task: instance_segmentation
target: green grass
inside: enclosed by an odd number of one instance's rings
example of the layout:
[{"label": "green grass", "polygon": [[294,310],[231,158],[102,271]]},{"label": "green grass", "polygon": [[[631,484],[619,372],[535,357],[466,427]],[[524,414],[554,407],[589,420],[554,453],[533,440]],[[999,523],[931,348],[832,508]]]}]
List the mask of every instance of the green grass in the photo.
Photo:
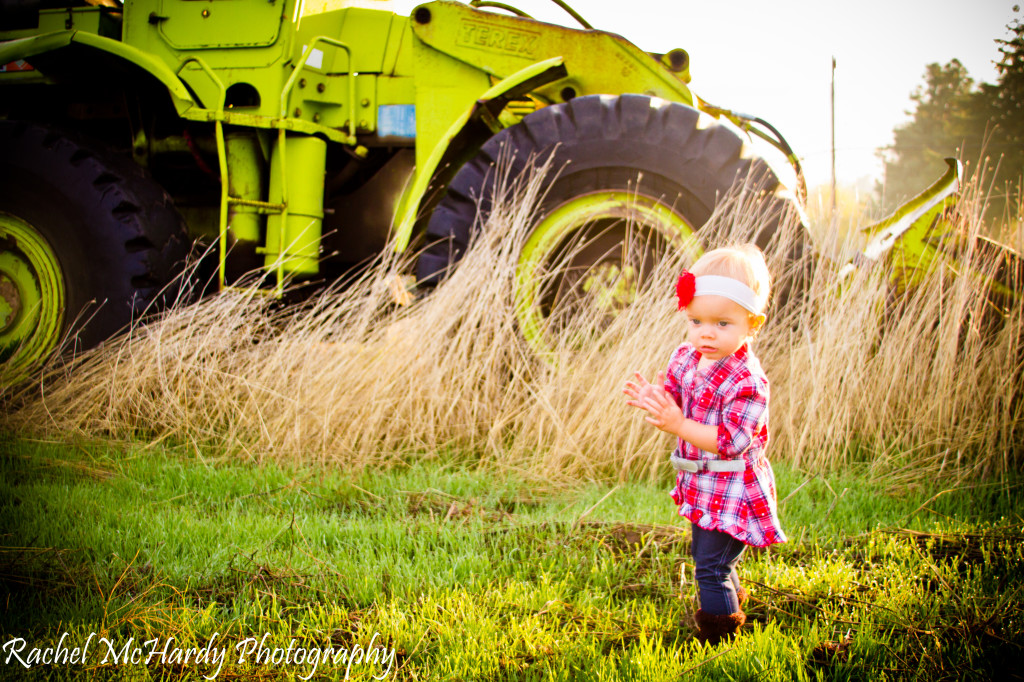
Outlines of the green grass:
[{"label": "green grass", "polygon": [[[1004,679],[1023,655],[1024,524],[1020,481],[980,482],[946,491],[941,484],[908,488],[855,471],[825,477],[776,465],[787,545],[746,555],[740,573],[753,594],[743,635],[734,643],[704,649],[692,640],[693,585],[679,589],[680,567],[689,565],[687,529],[675,516],[665,483],[582,484],[569,489],[478,470],[464,463],[416,465],[351,478],[337,469],[207,461],[156,446],[51,445],[23,441],[0,446],[0,507],[4,524],[0,554],[0,644],[24,637],[27,648],[53,646],[66,631],[65,646],[80,646],[94,634],[85,664],[41,665],[26,670],[13,660],[0,666],[0,676],[21,679],[182,679],[216,675],[221,680],[307,677],[313,666],[268,662],[237,664],[236,644],[267,634],[266,647],[316,649],[374,646],[379,661],[395,652],[388,680],[769,680]],[[159,646],[202,647],[216,634],[215,646],[228,648],[223,666],[151,661],[149,665],[102,665],[105,637],[119,648],[157,638]],[[381,665],[318,663],[315,679],[372,679]]]}]

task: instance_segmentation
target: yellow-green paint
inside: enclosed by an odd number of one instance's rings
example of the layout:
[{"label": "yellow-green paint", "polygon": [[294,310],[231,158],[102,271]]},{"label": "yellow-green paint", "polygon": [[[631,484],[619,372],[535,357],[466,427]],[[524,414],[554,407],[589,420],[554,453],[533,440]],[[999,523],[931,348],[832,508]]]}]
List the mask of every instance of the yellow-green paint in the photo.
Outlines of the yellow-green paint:
[{"label": "yellow-green paint", "polygon": [[958,160],[949,157],[945,173],[934,183],[883,220],[862,229],[873,237],[860,256],[862,261],[873,262],[878,260],[884,255],[894,265],[893,282],[898,290],[902,291],[919,283],[922,276],[934,266],[937,258],[941,258],[941,250],[950,246],[950,240],[958,239],[959,233],[944,217],[945,212],[957,203],[962,166]]},{"label": "yellow-green paint", "polygon": [[57,346],[63,326],[66,295],[61,265],[46,239],[31,225],[17,217],[0,211],[0,242],[5,246],[0,252],[0,363],[0,385],[11,383],[42,362]]},{"label": "yellow-green paint", "polygon": [[228,174],[224,185],[229,195],[229,212],[226,226],[235,240],[251,242],[259,242],[261,231],[261,217],[259,204],[264,199],[262,152],[259,141],[255,135],[248,132],[237,131],[226,135],[226,154],[225,163]]},{"label": "yellow-green paint", "polygon": [[181,52],[217,49],[269,47],[277,42],[282,28],[282,10],[284,3],[269,1],[250,3],[233,1],[225,2],[182,2],[178,0],[158,0],[158,6],[155,10],[156,17],[147,19],[154,28],[154,32],[172,49]]},{"label": "yellow-green paint", "polygon": [[[551,102],[563,101],[562,89],[573,86],[576,95],[634,92],[690,104],[694,101],[687,85],[688,72],[672,72],[657,58],[645,52],[619,35],[597,30],[582,31],[523,18],[478,10],[461,3],[438,1],[419,6],[410,20],[415,35],[425,46],[500,79],[508,76],[531,64],[556,56],[563,57],[568,71],[566,77],[538,89],[538,95]],[[429,12],[429,21],[420,21],[423,11]]]},{"label": "yellow-green paint", "polygon": [[[602,191],[579,196],[559,205],[534,227],[522,249],[517,267],[515,293],[516,314],[520,330],[537,353],[542,354],[550,351],[545,336],[545,316],[541,307],[542,287],[547,279],[545,272],[561,247],[589,225],[608,220],[622,221],[636,230],[644,230],[656,235],[674,248],[695,258],[703,252],[693,227],[684,218],[659,201],[635,192],[623,191]],[[599,267],[590,274],[591,293],[599,299],[598,304],[613,309],[632,302],[638,283],[636,275],[624,257],[623,266],[615,272]],[[628,238],[621,248],[628,248]]]},{"label": "yellow-green paint", "polygon": [[[417,158],[417,172],[409,189],[400,200],[397,210],[395,245],[396,251],[404,251],[410,242],[420,207],[420,202],[427,191],[435,173],[452,150],[453,141],[459,133],[466,129],[470,120],[481,115],[482,110],[488,110],[492,116],[497,116],[507,103],[509,97],[514,95],[526,85],[560,77],[564,73],[564,60],[560,57],[553,57],[544,61],[529,65],[499,82],[480,94],[476,101],[456,118],[432,148],[427,158],[422,163]],[[417,157],[423,146],[417,145]],[[496,105],[488,108],[493,101]]]},{"label": "yellow-green paint", "polygon": [[181,114],[196,106],[196,102],[175,72],[170,69],[166,63],[143,50],[123,42],[82,31],[75,31],[71,41],[110,54],[138,66],[156,78],[167,90],[177,111]]},{"label": "yellow-green paint", "polygon": [[[265,252],[265,265],[268,271],[276,271],[279,286],[290,276],[318,273],[319,268],[320,243],[323,215],[324,180],[323,175],[327,146],[325,141],[312,136],[285,136],[282,132],[283,141],[279,139],[271,158],[271,164],[280,166],[283,171],[271,174],[269,193],[271,202],[283,205],[285,209],[281,213],[268,216],[267,224],[267,243]],[[299,174],[290,172],[292,168],[303,169],[309,174],[308,182],[297,182]]]},{"label": "yellow-green paint", "polygon": [[52,34],[79,31],[109,37],[116,37],[119,23],[108,15],[106,8],[83,6],[39,11],[38,24],[34,27],[4,31],[4,40],[11,40],[34,37],[43,34]]}]

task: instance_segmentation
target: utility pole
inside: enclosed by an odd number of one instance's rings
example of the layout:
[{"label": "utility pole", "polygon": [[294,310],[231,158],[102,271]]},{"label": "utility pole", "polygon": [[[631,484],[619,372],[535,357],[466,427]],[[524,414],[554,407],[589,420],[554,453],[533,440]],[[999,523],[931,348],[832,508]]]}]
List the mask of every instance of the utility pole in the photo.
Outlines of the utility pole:
[{"label": "utility pole", "polygon": [[837,192],[836,169],[836,149],[835,126],[835,81],[836,59],[833,55],[832,60],[831,83],[830,111],[831,119],[831,219],[832,227],[835,228],[837,216]]}]

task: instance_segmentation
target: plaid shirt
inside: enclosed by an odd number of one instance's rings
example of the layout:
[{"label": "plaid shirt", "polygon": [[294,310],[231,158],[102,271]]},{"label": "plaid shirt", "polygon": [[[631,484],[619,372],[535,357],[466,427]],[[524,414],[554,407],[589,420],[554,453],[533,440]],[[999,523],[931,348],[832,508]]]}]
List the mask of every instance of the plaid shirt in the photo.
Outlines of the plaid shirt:
[{"label": "plaid shirt", "polygon": [[764,453],[768,440],[768,381],[757,359],[745,344],[732,355],[715,362],[702,373],[697,370],[701,355],[687,342],[672,354],[666,374],[665,388],[674,398],[686,417],[703,424],[718,426],[718,455],[700,449],[680,438],[677,451],[684,459],[701,460],[744,458],[746,469],[740,472],[679,471],[672,497],[680,507],[679,514],[705,529],[722,531],[749,545],[761,547],[786,541],[777,514],[774,474]]}]

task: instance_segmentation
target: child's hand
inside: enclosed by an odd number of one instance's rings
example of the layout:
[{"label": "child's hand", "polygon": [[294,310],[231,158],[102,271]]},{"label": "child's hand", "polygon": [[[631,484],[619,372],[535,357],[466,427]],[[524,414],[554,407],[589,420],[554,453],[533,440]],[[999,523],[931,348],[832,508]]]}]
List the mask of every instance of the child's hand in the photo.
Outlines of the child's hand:
[{"label": "child's hand", "polygon": [[[623,392],[630,398],[625,402],[628,405],[642,409],[645,409],[643,403],[645,399],[653,394],[655,387],[651,384],[638,372],[635,373],[636,382],[630,381],[626,381]],[[663,377],[663,373],[658,375]]]},{"label": "child's hand", "polygon": [[630,398],[626,404],[649,412],[646,421],[659,429],[680,437],[685,419],[681,409],[672,397],[664,388],[665,377],[664,372],[658,372],[655,385],[650,383],[638,372],[634,374],[637,382],[627,381],[623,391]]}]

